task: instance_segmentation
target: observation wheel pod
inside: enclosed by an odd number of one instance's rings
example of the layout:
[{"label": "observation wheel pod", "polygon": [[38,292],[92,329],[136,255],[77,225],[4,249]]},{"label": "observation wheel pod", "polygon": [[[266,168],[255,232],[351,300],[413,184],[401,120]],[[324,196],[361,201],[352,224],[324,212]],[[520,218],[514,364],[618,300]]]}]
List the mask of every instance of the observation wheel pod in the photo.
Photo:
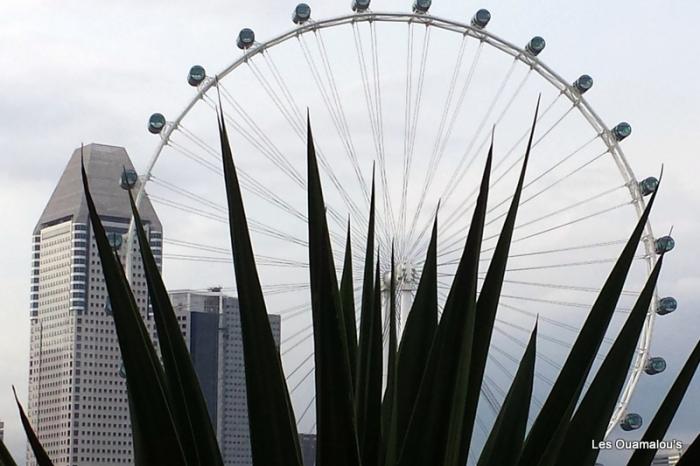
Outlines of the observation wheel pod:
[{"label": "observation wheel pod", "polygon": [[354,12],[364,12],[368,10],[370,6],[370,0],[353,0],[352,5],[351,7]]},{"label": "observation wheel pod", "polygon": [[655,375],[663,372],[667,369],[667,364],[664,358],[660,357],[651,357],[648,361],[645,367],[645,373],[649,375]]},{"label": "observation wheel pod", "polygon": [[625,139],[631,135],[632,129],[630,124],[626,122],[621,122],[614,127],[611,131],[615,139],[619,142]]},{"label": "observation wheel pod", "polygon": [[126,372],[124,364],[122,362],[119,368],[118,373],[119,377],[123,379],[126,379]]},{"label": "observation wheel pod", "polygon": [[104,311],[106,314],[111,316],[113,311],[112,310],[111,301],[108,296],[105,299],[105,302],[103,306]]},{"label": "observation wheel pod", "polygon": [[188,72],[188,76],[187,80],[189,85],[195,87],[199,86],[206,78],[206,71],[202,66],[198,65],[193,65]]},{"label": "observation wheel pod", "polygon": [[678,307],[678,301],[673,297],[664,297],[659,300],[657,308],[657,314],[662,315],[666,315],[676,311]]},{"label": "observation wheel pod", "polygon": [[484,9],[479,9],[474,15],[471,20],[471,25],[476,28],[481,29],[485,28],[491,20],[491,14],[488,10]]},{"label": "observation wheel pod", "polygon": [[540,36],[534,36],[526,45],[525,50],[531,55],[536,57],[545,49],[546,43],[544,39]]},{"label": "observation wheel pod", "polygon": [[292,15],[292,20],[295,24],[300,25],[305,23],[310,20],[311,14],[311,9],[309,5],[305,3],[299,3],[295,8]]},{"label": "observation wheel pod", "polygon": [[253,30],[249,28],[243,28],[239,33],[237,40],[237,45],[239,49],[243,50],[247,50],[255,44],[255,34]]},{"label": "observation wheel pod", "polygon": [[120,187],[125,190],[128,190],[135,187],[138,181],[138,176],[135,170],[131,169],[127,169],[123,171],[123,172],[120,178]]},{"label": "observation wheel pod", "polygon": [[658,179],[654,177],[649,177],[639,182],[639,187],[641,192],[643,196],[647,196],[655,192],[658,187],[659,183]]},{"label": "observation wheel pod", "polygon": [[641,428],[643,424],[643,420],[640,414],[634,413],[629,413],[622,419],[620,423],[620,427],[625,431],[632,431],[637,430]]},{"label": "observation wheel pod", "polygon": [[150,116],[148,123],[148,129],[150,133],[154,134],[158,134],[162,131],[166,124],[166,120],[164,115],[160,113],[155,113]]},{"label": "observation wheel pod", "polygon": [[432,0],[415,0],[412,8],[414,13],[423,14],[429,13],[428,12],[432,4]]},{"label": "observation wheel pod", "polygon": [[671,236],[667,235],[657,239],[655,242],[655,249],[657,254],[661,254],[666,253],[672,251],[675,247],[675,240]]},{"label": "observation wheel pod", "polygon": [[108,240],[111,247],[114,251],[118,251],[121,247],[123,243],[123,238],[122,234],[114,232],[108,232],[107,235]]},{"label": "observation wheel pod", "polygon": [[593,78],[586,74],[582,74],[573,84],[574,88],[577,90],[580,95],[582,95],[592,88],[593,84]]}]

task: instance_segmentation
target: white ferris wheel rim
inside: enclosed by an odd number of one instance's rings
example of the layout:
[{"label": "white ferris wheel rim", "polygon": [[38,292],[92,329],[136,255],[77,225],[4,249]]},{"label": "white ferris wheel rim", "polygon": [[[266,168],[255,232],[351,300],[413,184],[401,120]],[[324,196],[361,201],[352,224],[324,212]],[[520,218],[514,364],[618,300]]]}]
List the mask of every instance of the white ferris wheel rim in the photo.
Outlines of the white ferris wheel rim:
[{"label": "white ferris wheel rim", "polygon": [[[427,13],[391,12],[376,12],[367,10],[338,16],[322,20],[310,20],[267,41],[256,43],[214,77],[207,77],[197,88],[196,93],[174,120],[168,121],[160,133],[160,139],[136,188],[136,203],[139,205],[162,151],[169,143],[172,133],[195,106],[211,89],[216,87],[216,82],[224,78],[253,57],[301,35],[348,24],[367,23],[392,23],[421,24],[460,34],[476,39],[523,63],[557,89],[568,99],[600,137],[613,159],[628,190],[638,218],[642,215],[646,204],[637,179],[620,146],[611,131],[586,100],[571,84],[536,56],[488,31],[463,22],[438,17]],[[653,299],[647,315],[628,379],[616,406],[606,432],[607,437],[624,415],[649,357],[651,341],[657,308],[658,299]],[[650,271],[657,261],[651,222],[647,220],[643,237],[647,266]],[[133,220],[126,239],[130,251],[134,241]]]}]

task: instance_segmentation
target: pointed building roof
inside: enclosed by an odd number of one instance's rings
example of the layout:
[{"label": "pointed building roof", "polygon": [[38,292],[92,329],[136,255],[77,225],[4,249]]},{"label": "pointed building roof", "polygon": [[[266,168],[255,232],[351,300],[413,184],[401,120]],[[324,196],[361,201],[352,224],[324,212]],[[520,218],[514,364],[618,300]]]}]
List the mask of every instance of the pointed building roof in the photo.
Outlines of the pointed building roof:
[{"label": "pointed building roof", "polygon": [[[128,220],[132,217],[127,191],[121,188],[120,179],[124,169],[135,169],[125,149],[121,147],[93,143],[83,147],[83,157],[92,195],[98,211],[103,218]],[[79,223],[88,223],[88,211],[81,179],[81,148],[76,148],[72,155],[34,230],[34,234],[38,234],[41,229],[49,225],[70,219]],[[161,231],[161,224],[148,197],[144,195],[139,209],[144,222],[150,222],[154,229]]]}]

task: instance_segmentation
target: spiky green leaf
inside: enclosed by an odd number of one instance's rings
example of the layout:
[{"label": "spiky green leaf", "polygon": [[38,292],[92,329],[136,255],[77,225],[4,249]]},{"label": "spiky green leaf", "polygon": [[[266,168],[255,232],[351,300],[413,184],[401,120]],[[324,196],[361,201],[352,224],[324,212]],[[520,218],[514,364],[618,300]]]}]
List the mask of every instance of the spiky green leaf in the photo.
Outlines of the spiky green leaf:
[{"label": "spiky green leaf", "polygon": [[690,445],[686,449],[676,466],[695,466],[700,464],[700,435],[698,435]]},{"label": "spiky green leaf", "polygon": [[322,190],[310,122],[308,122],[308,208],[310,284],[314,332],[315,358],[317,439],[317,466],[357,466],[361,465],[359,452],[348,345],[338,289]]},{"label": "spiky green leaf", "polygon": [[394,466],[397,460],[398,452],[397,423],[397,396],[398,392],[397,375],[397,328],[396,305],[396,287],[395,264],[394,249],[392,244],[389,293],[389,334],[388,349],[387,372],[387,381],[384,399],[382,406],[382,446],[383,452],[382,457],[384,466]]},{"label": "spiky green leaf", "polygon": [[559,462],[564,462],[571,457],[577,458],[582,466],[594,464],[600,450],[591,448],[591,442],[602,441],[615,408],[618,397],[624,385],[630,364],[635,353],[637,343],[644,324],[651,301],[654,297],[656,286],[662,263],[662,257],[657,262],[626,321],[578,407],[569,425],[560,451]]},{"label": "spiky green leaf", "polygon": [[522,166],[518,182],[506,217],[477,301],[477,308],[475,322],[474,340],[472,346],[472,358],[471,362],[468,394],[464,417],[464,435],[461,443],[460,464],[466,464],[468,457],[487,359],[508,259],[509,252],[524,183],[538,117],[540,100],[538,99]]},{"label": "spiky green leaf", "polygon": [[[22,425],[35,458],[38,466],[53,466],[53,464],[35,432],[17,396],[14,386],[12,387],[16,404],[18,408]],[[7,456],[12,463],[7,464],[15,464],[8,452]]]},{"label": "spiky green leaf", "polygon": [[[91,223],[113,312],[112,313],[125,371],[133,434],[134,454],[135,463],[139,465],[166,464],[175,466],[186,465],[187,461],[171,410],[163,369],[145,326],[119,258],[112,250],[91,195],[85,167],[81,166],[82,180]],[[164,443],[168,448],[161,448]]]},{"label": "spiky green leaf", "polygon": [[553,464],[564,439],[567,426],[585,382],[613,315],[645,227],[658,190],[653,194],[615,265],[602,288],[574,344],[552,389],[534,423],[527,437],[519,465],[526,466]]},{"label": "spiky green leaf", "polygon": [[224,120],[221,115],[218,120],[229,216],[229,224],[239,305],[246,379],[248,414],[252,457],[254,465],[275,466],[301,466],[302,462],[295,419],[279,355],[271,328],[255,262],[239,182]]},{"label": "spiky green leaf", "polygon": [[365,354],[367,359],[360,361],[362,370],[359,374],[358,379],[361,383],[358,394],[358,432],[360,451],[363,466],[375,466],[379,465],[382,418],[382,340],[380,264],[377,260],[374,276],[373,299],[369,316],[370,322],[361,329],[367,331],[369,335],[361,335],[361,341],[367,345]]},{"label": "spiky green leaf", "polygon": [[0,466],[17,466],[16,462],[15,462],[10,453],[3,442],[0,438]]},{"label": "spiky green leaf", "polygon": [[488,198],[488,191],[492,158],[492,147],[485,165],[479,194],[463,252],[449,293],[431,350],[402,447],[398,464],[402,466],[423,466],[427,464],[449,466],[455,466],[459,463],[460,447],[463,431],[464,410],[466,402],[476,306],[476,296],[479,258]]},{"label": "spiky green leaf", "polygon": [[536,350],[537,323],[532,331],[530,339],[513,381],[499,412],[480,456],[477,466],[499,466],[515,464],[520,453],[525,435],[533,387]]},{"label": "spiky green leaf", "polygon": [[397,357],[397,385],[401,387],[397,392],[397,440],[399,447],[402,445],[416,400],[420,385],[437,328],[438,303],[437,284],[437,213],[433,224],[431,237],[418,288],[404,327]]},{"label": "spiky green leaf", "polygon": [[340,290],[341,303],[345,320],[345,326],[352,381],[352,388],[355,389],[355,370],[357,363],[357,334],[354,295],[354,288],[352,262],[352,254],[351,237],[350,220],[348,219],[347,235],[343,270],[341,279]]},{"label": "spiky green leaf", "polygon": [[[700,363],[700,340],[699,340],[670,389],[654,417],[647,428],[642,438],[642,442],[662,441],[678,409]],[[649,448],[647,449],[636,449],[626,466],[646,466],[650,465],[657,450]]]},{"label": "spiky green leaf", "polygon": [[178,430],[189,465],[215,466],[223,464],[217,440],[197,376],[185,341],[182,335],[179,322],[175,314],[152,251],[132,194],[128,192],[143,265],[159,341],[159,347],[165,371],[165,378],[171,400],[171,405]]}]

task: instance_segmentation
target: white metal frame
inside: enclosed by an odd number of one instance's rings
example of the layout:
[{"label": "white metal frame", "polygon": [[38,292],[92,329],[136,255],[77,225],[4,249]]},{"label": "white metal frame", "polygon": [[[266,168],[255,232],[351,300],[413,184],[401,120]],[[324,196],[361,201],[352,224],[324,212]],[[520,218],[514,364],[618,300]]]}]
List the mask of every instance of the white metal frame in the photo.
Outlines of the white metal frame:
[{"label": "white metal frame", "polygon": [[[639,183],[620,146],[610,130],[587,102],[572,85],[540,60],[523,49],[487,31],[461,22],[418,13],[385,13],[366,11],[359,13],[354,13],[318,21],[309,21],[291,30],[263,43],[257,43],[222,71],[216,75],[216,79],[208,77],[198,86],[196,94],[173,121],[169,121],[160,133],[160,140],[150,160],[137,188],[136,203],[140,205],[145,186],[149,180],[163,148],[168,144],[172,133],[190,111],[216,83],[217,79],[223,79],[252,57],[300,35],[318,30],[356,23],[413,23],[422,24],[457,33],[477,39],[513,57],[531,68],[568,98],[600,136],[612,156],[629,191],[638,216],[641,217],[646,204],[639,187]],[[605,436],[610,433],[625,413],[633,392],[645,367],[649,354],[652,333],[658,301],[655,297],[649,310],[633,363],[632,371],[611,419]],[[647,222],[643,239],[649,270],[652,269],[657,260],[651,223]],[[134,235],[132,222],[126,241],[130,251],[133,246]],[[127,263],[127,271],[131,270]]]}]

